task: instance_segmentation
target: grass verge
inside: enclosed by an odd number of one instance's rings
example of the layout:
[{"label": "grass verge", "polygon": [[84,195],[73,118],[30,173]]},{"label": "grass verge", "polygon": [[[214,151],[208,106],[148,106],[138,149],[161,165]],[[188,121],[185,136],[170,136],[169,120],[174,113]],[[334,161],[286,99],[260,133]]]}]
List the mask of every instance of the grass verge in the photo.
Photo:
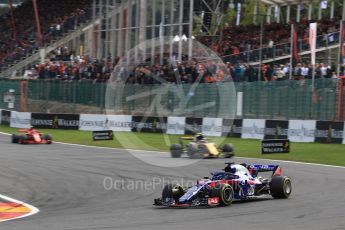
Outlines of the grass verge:
[{"label": "grass verge", "polygon": [[[288,154],[271,154],[261,155],[260,140],[233,138],[220,138],[216,137],[211,139],[218,143],[232,143],[234,146],[236,156],[258,158],[274,159],[315,163],[341,166],[345,166],[345,145],[339,144],[307,143],[291,143],[291,152]],[[63,130],[41,129],[40,131],[44,133],[48,133],[53,135],[53,141],[103,147],[140,149],[145,150],[168,151],[171,143],[177,143],[179,135],[166,135],[151,133],[142,133],[120,132],[115,133],[115,137],[113,141],[92,141],[91,132],[87,131],[67,130]],[[17,133],[18,129],[2,125],[0,125],[0,131],[8,133]]]}]

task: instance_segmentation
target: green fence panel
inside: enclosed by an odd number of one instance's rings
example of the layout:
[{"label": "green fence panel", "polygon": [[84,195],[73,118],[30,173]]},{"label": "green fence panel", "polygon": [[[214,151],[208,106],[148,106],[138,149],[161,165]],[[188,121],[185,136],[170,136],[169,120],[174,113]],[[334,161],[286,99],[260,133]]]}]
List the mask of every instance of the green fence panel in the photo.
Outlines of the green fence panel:
[{"label": "green fence panel", "polygon": [[[75,113],[81,112],[86,113],[91,111],[138,115],[177,116],[204,117],[234,117],[236,105],[235,92],[243,92],[243,114],[240,118],[275,119],[307,119],[332,120],[336,119],[338,100],[337,79],[316,79],[313,88],[311,80],[297,81],[245,82],[235,83],[235,89],[231,83],[200,84],[194,89],[195,85],[188,84],[176,85],[115,85],[110,88],[108,84],[77,81],[46,81],[32,80],[28,81],[27,100],[29,110],[44,112],[52,107],[56,107],[57,111]],[[19,94],[20,80],[0,79],[0,96],[12,88]],[[1,97],[0,104],[1,108],[7,108],[6,104]],[[16,95],[16,109],[18,109],[20,95]]]}]

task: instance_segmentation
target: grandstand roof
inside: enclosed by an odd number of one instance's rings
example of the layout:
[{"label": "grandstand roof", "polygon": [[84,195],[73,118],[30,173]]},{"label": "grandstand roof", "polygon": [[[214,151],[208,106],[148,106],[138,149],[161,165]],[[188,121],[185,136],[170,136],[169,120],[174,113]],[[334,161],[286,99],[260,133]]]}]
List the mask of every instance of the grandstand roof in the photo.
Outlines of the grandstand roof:
[{"label": "grandstand roof", "polygon": [[260,0],[264,3],[270,5],[295,5],[303,3],[309,3],[314,0]]}]

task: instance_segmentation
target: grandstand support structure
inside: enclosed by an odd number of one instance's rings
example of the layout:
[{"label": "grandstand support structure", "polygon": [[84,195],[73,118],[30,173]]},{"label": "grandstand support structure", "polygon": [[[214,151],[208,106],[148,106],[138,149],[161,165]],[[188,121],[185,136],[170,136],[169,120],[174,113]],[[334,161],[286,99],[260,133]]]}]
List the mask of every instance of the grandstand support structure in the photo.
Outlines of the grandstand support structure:
[{"label": "grandstand support structure", "polygon": [[32,0],[33,4],[34,11],[35,15],[36,26],[37,34],[37,40],[39,45],[42,45],[43,41],[43,39],[41,27],[40,17],[38,8],[37,4],[37,0]]},{"label": "grandstand support structure", "polygon": [[[307,9],[307,16],[308,20],[312,19],[313,6],[313,2],[320,4],[317,10],[317,18],[319,21],[322,17],[323,11],[329,10],[329,15],[330,19],[334,19],[335,5],[335,0],[330,0],[326,1],[326,6],[320,7],[323,1],[319,0],[259,0],[270,7],[267,8],[267,15],[271,15],[273,13],[275,17],[275,21],[279,23],[281,18],[281,12],[285,9],[286,21],[284,22],[289,23],[291,18],[291,14],[292,10],[296,12],[296,17],[294,20],[299,23],[301,19],[301,13],[304,7]],[[345,0],[341,0],[343,1],[342,6],[343,6],[342,13],[342,19],[345,20]],[[271,23],[271,18],[267,16],[267,23]],[[254,14],[254,18],[256,17]],[[255,10],[254,13],[255,15]],[[255,24],[255,19],[254,22]]]},{"label": "grandstand support structure", "polygon": [[[194,17],[194,0],[130,0],[126,1],[122,0],[99,0],[94,7],[94,15],[99,15],[101,19],[101,25],[94,27],[94,34],[99,36],[93,36],[98,51],[97,56],[98,59],[121,57],[126,54],[127,51],[148,40],[159,37],[173,37],[177,36],[181,38],[185,36],[191,38],[192,36]],[[101,9],[109,8],[108,3],[112,6],[116,6],[116,10],[112,11]],[[192,47],[192,41],[188,44]],[[146,47],[139,47],[144,50]],[[180,43],[182,44],[182,40],[180,38]],[[138,59],[137,54],[135,59]],[[99,34],[102,35],[100,39]],[[99,48],[104,46],[106,48]],[[101,10],[104,14],[100,13]]]},{"label": "grandstand support structure", "polygon": [[[263,59],[262,62],[264,64],[273,62],[282,60],[289,59],[291,58],[291,54],[287,55],[285,55],[274,57],[276,58]],[[337,49],[339,48],[339,44],[334,44],[336,45],[325,46],[327,45],[318,48],[314,51],[317,53],[327,51],[333,49]],[[310,50],[308,51],[298,52],[299,56],[310,55],[311,51]],[[257,62],[249,62],[250,65],[259,65],[260,63],[260,61],[255,61]]]},{"label": "grandstand support structure", "polygon": [[10,8],[11,20],[13,33],[13,37],[16,41],[17,37],[17,32],[15,20],[14,16],[13,7],[13,2],[12,0],[8,0],[9,10]]},{"label": "grandstand support structure", "polygon": [[[202,24],[202,28],[204,32],[206,32],[207,35],[214,36],[219,32],[218,29],[219,24],[222,19],[223,15],[220,10],[223,2],[223,0],[210,0],[212,1],[201,0],[199,4],[200,4],[199,7],[200,13],[202,16],[202,21],[201,19]],[[215,30],[213,31],[210,30],[212,17],[217,19],[217,26]]]}]

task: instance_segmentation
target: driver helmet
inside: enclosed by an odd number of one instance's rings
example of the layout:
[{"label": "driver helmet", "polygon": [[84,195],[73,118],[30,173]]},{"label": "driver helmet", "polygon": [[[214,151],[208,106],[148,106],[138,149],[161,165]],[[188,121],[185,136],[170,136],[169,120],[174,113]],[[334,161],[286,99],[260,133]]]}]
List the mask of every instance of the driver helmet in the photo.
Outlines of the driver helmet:
[{"label": "driver helmet", "polygon": [[243,173],[245,174],[247,170],[246,169],[246,168],[241,165],[232,164],[230,165],[226,167],[225,167],[224,171],[227,172],[229,172],[233,174],[239,173]]},{"label": "driver helmet", "polygon": [[195,137],[196,141],[199,141],[204,140],[204,137],[202,133],[197,133]]},{"label": "driver helmet", "polygon": [[242,165],[236,165],[232,166],[236,169],[234,169],[236,174],[239,175],[249,176],[251,175],[248,169]]},{"label": "driver helmet", "polygon": [[228,172],[233,173],[231,174],[235,174],[237,172],[237,168],[233,165],[232,165],[228,168]]}]

